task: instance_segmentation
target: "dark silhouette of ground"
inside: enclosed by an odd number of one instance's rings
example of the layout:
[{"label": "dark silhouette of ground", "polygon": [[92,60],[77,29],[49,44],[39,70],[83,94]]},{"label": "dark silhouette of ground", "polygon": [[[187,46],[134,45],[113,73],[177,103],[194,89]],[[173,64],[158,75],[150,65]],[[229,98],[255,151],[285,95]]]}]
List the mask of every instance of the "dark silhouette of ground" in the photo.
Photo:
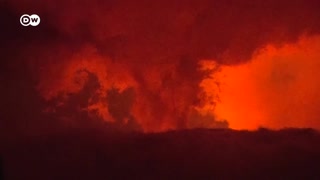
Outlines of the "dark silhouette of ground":
[{"label": "dark silhouette of ground", "polygon": [[68,130],[56,134],[36,136],[22,137],[17,140],[7,140],[2,149],[3,165],[7,179],[30,179],[34,180],[55,179],[185,179],[320,179],[320,136],[318,132],[311,129],[286,129],[278,131],[263,129],[254,132],[244,131],[237,131],[225,129],[217,130],[200,129],[176,131],[151,134],[115,132],[96,130]]},{"label": "dark silhouette of ground", "polygon": [[3,180],[4,179],[3,175],[3,171],[2,162],[0,158],[0,180]]}]

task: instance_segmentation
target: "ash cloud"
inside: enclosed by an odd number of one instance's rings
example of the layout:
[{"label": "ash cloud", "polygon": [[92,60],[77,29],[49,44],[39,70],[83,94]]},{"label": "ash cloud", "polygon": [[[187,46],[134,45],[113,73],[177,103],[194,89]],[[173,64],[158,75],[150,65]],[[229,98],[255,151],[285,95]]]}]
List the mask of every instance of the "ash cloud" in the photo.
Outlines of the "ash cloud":
[{"label": "ash cloud", "polygon": [[[90,74],[94,74],[99,87],[84,100],[88,106],[86,112],[91,107],[102,117],[111,121],[129,121],[133,119],[141,128],[147,131],[159,131],[168,129],[191,128],[189,119],[193,117],[191,108],[201,106],[203,100],[199,95],[203,90],[198,86],[207,73],[199,71],[199,62],[204,59],[211,59],[219,64],[238,64],[248,61],[251,57],[253,52],[267,44],[281,45],[286,43],[295,41],[303,34],[311,35],[319,33],[320,23],[319,2],[314,0],[306,1],[286,1],[266,0],[253,1],[241,0],[219,1],[160,1],[83,1],[79,2],[71,1],[27,1],[14,0],[6,1],[1,14],[6,18],[2,33],[3,39],[1,46],[4,54],[3,68],[1,72],[5,77],[3,82],[8,85],[3,94],[7,93],[17,86],[24,87],[29,90],[22,94],[18,90],[6,98],[5,102],[9,103],[13,101],[13,96],[26,98],[20,100],[16,99],[21,105],[20,109],[26,109],[34,101],[41,105],[32,106],[34,111],[40,111],[42,100],[54,100],[61,94],[68,99],[62,103],[66,104],[76,94],[81,94],[87,83],[91,83]],[[20,15],[26,13],[37,13],[41,18],[41,25],[35,28],[27,28],[20,26],[18,20]],[[116,100],[135,97],[124,105],[108,104],[108,91]],[[82,78],[78,84],[74,81],[76,72],[83,69],[89,72]],[[11,103],[7,108],[13,111],[15,103]],[[130,92],[130,88],[134,89],[134,95],[125,95]],[[213,116],[211,125],[217,123]],[[123,109],[119,116],[118,108]],[[29,97],[28,91],[35,95]],[[100,110],[108,108],[107,112]],[[99,100],[94,101],[96,95]],[[112,88],[119,89],[113,92]]]}]

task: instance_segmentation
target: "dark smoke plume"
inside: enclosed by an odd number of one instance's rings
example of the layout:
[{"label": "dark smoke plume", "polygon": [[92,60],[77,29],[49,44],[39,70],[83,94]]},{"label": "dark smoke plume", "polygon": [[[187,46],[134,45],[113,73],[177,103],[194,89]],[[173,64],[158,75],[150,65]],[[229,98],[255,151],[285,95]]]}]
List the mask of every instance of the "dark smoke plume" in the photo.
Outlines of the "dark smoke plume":
[{"label": "dark smoke plume", "polygon": [[[128,0],[90,1],[39,1],[13,0],[4,2],[1,11],[1,16],[4,20],[1,35],[2,39],[1,48],[2,59],[1,64],[1,74],[2,90],[5,116],[1,121],[8,125],[28,127],[34,123],[30,119],[44,118],[39,112],[46,111],[72,121],[89,116],[88,119],[102,119],[109,123],[117,123],[146,131],[158,131],[170,129],[191,128],[199,126],[214,127],[228,127],[227,122],[217,122],[214,117],[207,114],[200,114],[194,108],[201,108],[206,98],[198,84],[209,74],[200,70],[199,63],[203,60],[215,61],[218,65],[227,64],[233,65],[248,61],[255,51],[267,44],[279,45],[295,41],[302,35],[318,34],[320,30],[319,2],[315,0],[300,0],[295,1],[261,0],[254,1],[244,0],[212,1],[207,0],[167,1],[132,1]],[[19,16],[25,13],[37,13],[41,18],[41,24],[37,27],[22,27],[19,23]],[[29,119],[24,123],[6,119],[22,119]],[[190,123],[207,119],[208,123]],[[34,122],[44,127],[45,122]]]}]

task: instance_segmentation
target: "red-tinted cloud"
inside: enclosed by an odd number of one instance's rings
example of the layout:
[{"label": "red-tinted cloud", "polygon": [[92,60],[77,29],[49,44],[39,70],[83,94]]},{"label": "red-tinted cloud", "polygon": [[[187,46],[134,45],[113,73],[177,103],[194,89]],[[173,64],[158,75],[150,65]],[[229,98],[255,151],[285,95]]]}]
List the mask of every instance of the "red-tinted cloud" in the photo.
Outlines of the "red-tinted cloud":
[{"label": "red-tinted cloud", "polygon": [[[218,124],[212,114],[205,115],[197,111],[203,107],[208,96],[199,85],[205,77],[206,73],[200,70],[199,62],[204,59],[209,59],[219,65],[226,64],[237,64],[249,61],[253,53],[267,44],[281,45],[295,41],[303,34],[309,35],[319,33],[320,27],[320,14],[318,10],[319,5],[317,1],[280,1],[273,0],[255,1],[241,0],[219,1],[138,1],[80,1],[25,1],[11,0],[6,6],[12,14],[18,17],[24,13],[37,13],[41,18],[40,26],[30,29],[23,28],[7,30],[9,34],[16,32],[16,36],[10,35],[15,41],[10,41],[11,47],[16,47],[21,59],[25,59],[34,78],[37,82],[37,90],[44,99],[54,101],[54,110],[66,104],[74,104],[69,102],[72,98],[80,99],[85,97],[83,106],[66,109],[73,112],[90,112],[107,121],[115,121],[115,114],[120,113],[127,114],[120,119],[123,124],[133,121],[146,131],[157,131],[181,128],[228,126],[225,122]],[[127,105],[111,106],[119,102],[107,102],[108,94],[112,89],[116,89],[114,96],[120,97],[121,101],[128,101]],[[98,85],[87,89],[86,95],[78,96],[84,91],[84,87],[95,81]],[[130,95],[122,94],[132,88],[134,93]],[[125,110],[124,106],[129,106],[129,112]],[[204,121],[205,118],[205,123],[193,123]]]}]

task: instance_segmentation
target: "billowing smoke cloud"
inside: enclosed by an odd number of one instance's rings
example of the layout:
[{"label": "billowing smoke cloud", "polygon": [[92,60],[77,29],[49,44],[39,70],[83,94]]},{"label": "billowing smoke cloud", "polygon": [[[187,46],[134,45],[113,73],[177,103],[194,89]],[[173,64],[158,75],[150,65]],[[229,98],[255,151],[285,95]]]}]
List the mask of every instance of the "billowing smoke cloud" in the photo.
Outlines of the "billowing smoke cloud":
[{"label": "billowing smoke cloud", "polygon": [[[311,127],[320,129],[320,122],[319,120],[320,114],[318,109],[320,100],[320,93],[319,95],[320,83],[319,75],[320,65],[319,61],[320,39],[319,35],[310,37],[301,37],[298,42],[279,47],[269,45],[258,51],[249,63],[243,64],[236,66],[223,66],[220,72],[215,74],[221,81],[221,90],[219,95],[221,100],[214,109],[219,118],[228,119],[231,128],[240,129],[255,129],[261,126],[272,128],[297,127]],[[204,86],[207,91],[211,91],[210,83]]]},{"label": "billowing smoke cloud", "polygon": [[[214,115],[202,110],[209,104],[215,105],[215,99],[209,98],[210,94],[206,93],[200,85],[206,77],[218,68],[202,68],[200,62],[204,59],[209,59],[219,66],[223,64],[237,64],[251,60],[252,53],[267,44],[281,45],[296,41],[301,34],[309,35],[319,33],[320,27],[319,1],[287,1],[265,0],[253,1],[241,0],[219,1],[194,0],[186,1],[98,1],[30,1],[13,0],[6,2],[6,13],[12,15],[17,22],[10,25],[4,32],[8,34],[5,40],[7,49],[15,48],[19,55],[16,59],[22,59],[28,65],[29,75],[32,75],[37,91],[47,102],[46,112],[58,114],[63,118],[75,121],[81,117],[87,116],[92,119],[98,119],[148,131],[158,131],[170,129],[201,127],[227,127],[229,123],[216,121]],[[32,28],[20,27],[17,19],[23,13],[37,13],[41,18],[40,26]]]}]

